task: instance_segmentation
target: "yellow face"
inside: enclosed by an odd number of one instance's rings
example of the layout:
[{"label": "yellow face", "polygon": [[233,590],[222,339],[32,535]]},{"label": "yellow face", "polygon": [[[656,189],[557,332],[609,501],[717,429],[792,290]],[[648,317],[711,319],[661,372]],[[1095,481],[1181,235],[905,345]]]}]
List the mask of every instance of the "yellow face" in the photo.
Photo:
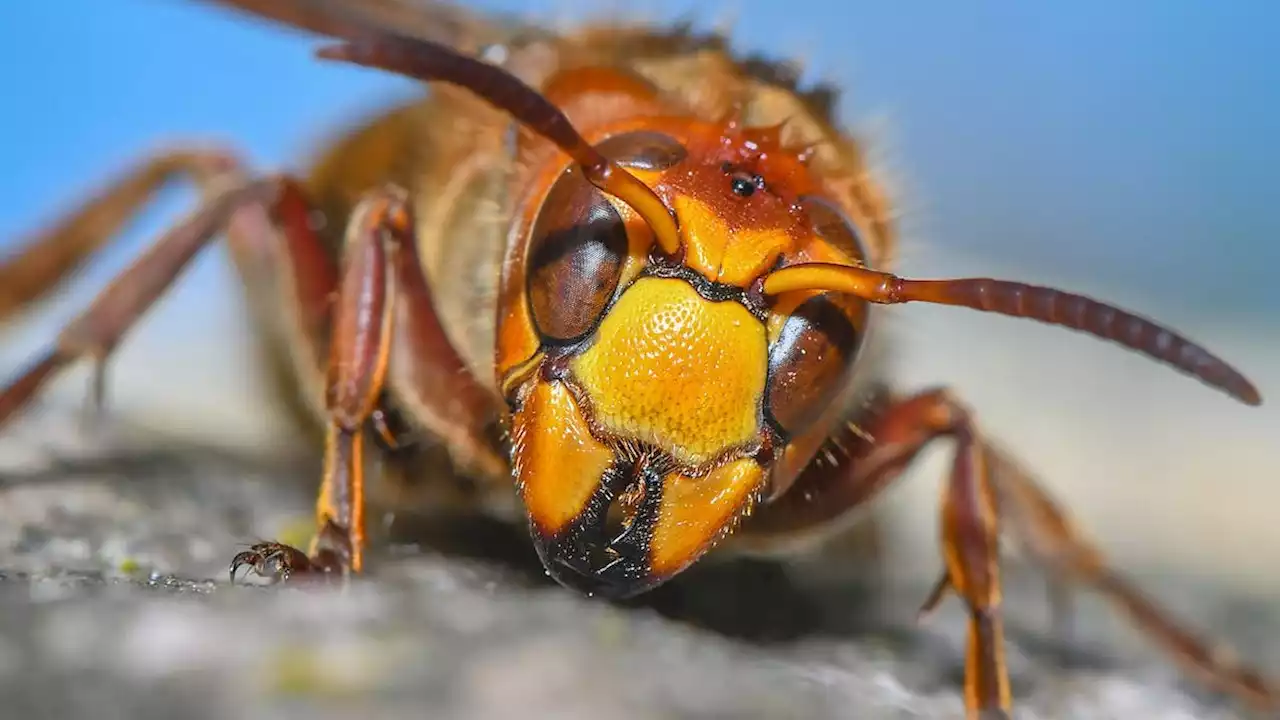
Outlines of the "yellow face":
[{"label": "yellow face", "polygon": [[764,156],[749,141],[727,142],[721,128],[681,126],[667,131],[618,132],[597,146],[653,189],[677,218],[682,250],[678,258],[655,251],[651,231],[626,205],[601,193],[573,167],[547,179],[548,187],[506,267],[507,279],[500,301],[498,371],[510,407],[513,469],[541,558],[559,582],[589,593],[623,597],[646,590],[679,573],[729,533],[780,480],[774,473],[791,441],[822,429],[818,420],[847,382],[865,322],[861,305],[818,292],[773,304],[758,291],[761,276],[792,261],[860,262],[861,256],[852,227],[826,202],[786,193],[787,185],[771,186],[771,173],[796,186],[796,170]]}]

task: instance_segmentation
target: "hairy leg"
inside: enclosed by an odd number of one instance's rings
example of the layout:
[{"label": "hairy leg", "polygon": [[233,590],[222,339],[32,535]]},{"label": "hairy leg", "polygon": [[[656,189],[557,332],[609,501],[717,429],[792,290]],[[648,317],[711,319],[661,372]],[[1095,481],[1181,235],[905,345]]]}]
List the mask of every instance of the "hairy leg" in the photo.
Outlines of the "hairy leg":
[{"label": "hairy leg", "polygon": [[[381,401],[395,323],[406,356],[391,373],[391,388],[412,398],[414,415],[427,417],[426,430],[438,433],[448,419],[461,420],[441,436],[457,459],[484,474],[503,474],[504,462],[479,433],[490,412],[487,395],[467,372],[441,331],[411,240],[402,192],[373,193],[351,220],[342,276],[311,224],[314,210],[297,182],[287,177],[252,178],[226,154],[191,151],[150,158],[94,196],[0,266],[0,277],[22,277],[27,282],[4,309],[15,311],[53,290],[74,268],[110,238],[172,174],[184,172],[196,179],[205,197],[200,207],[165,233],[91,301],[83,313],[64,327],[55,345],[9,383],[0,385],[0,428],[34,398],[64,367],[87,357],[101,365],[145,312],[158,301],[200,251],[224,233],[256,314],[277,321],[266,329],[283,334],[301,388],[315,388],[316,404],[327,425],[325,474],[317,505],[318,533],[313,551],[324,567],[359,570],[363,561],[363,425],[385,433]],[[281,549],[270,564],[277,567],[290,558]]]},{"label": "hairy leg", "polygon": [[789,492],[753,519],[753,531],[780,535],[823,523],[873,501],[935,440],[949,438],[956,443],[955,458],[942,494],[941,537],[945,569],[923,605],[922,614],[928,613],[953,591],[967,604],[970,615],[966,673],[966,705],[972,717],[1004,717],[1012,705],[1003,651],[999,540],[1009,530],[1051,574],[1063,612],[1067,585],[1078,584],[1095,590],[1126,614],[1147,637],[1202,682],[1259,708],[1280,708],[1280,690],[1224,652],[1194,636],[1107,566],[1100,553],[1088,543],[1036,482],[980,434],[970,412],[946,390],[934,389],[904,398],[882,397],[844,442],[847,453],[836,465],[812,465]]},{"label": "hairy leg", "polygon": [[[234,557],[231,568],[232,580],[239,567],[249,565],[259,574],[279,580],[306,574],[329,574],[363,571],[365,490],[364,471],[366,428],[381,434],[386,430],[375,420],[379,401],[389,383],[396,383],[397,396],[415,404],[414,417],[439,433],[457,460],[472,471],[489,475],[505,475],[505,462],[483,439],[483,426],[494,410],[482,388],[471,380],[439,327],[414,249],[413,222],[404,192],[390,188],[370,192],[359,204],[350,219],[332,325],[326,396],[326,450],[323,481],[316,509],[317,534],[308,555],[278,543],[262,543]],[[392,359],[398,350],[401,360],[392,370]]]},{"label": "hairy leg", "polygon": [[[159,239],[102,291],[81,316],[66,326],[53,350],[0,393],[0,426],[25,405],[59,369],[84,357],[95,362],[92,399],[100,407],[105,384],[103,367],[114,349],[133,325],[163,295],[190,262],[215,237],[225,232],[229,249],[259,315],[280,317],[297,340],[289,345],[297,350],[294,372],[315,376],[325,340],[322,330],[328,317],[328,296],[336,282],[330,257],[309,229],[307,202],[292,178],[255,179],[229,152],[192,147],[146,157],[107,183],[0,263],[0,321],[12,317],[61,286],[92,254],[117,239],[122,228],[159,191],[180,178],[194,181],[203,196],[200,207]],[[260,185],[257,191],[244,190],[248,185]]]},{"label": "hairy leg", "polygon": [[159,191],[181,177],[192,179],[201,187],[206,187],[220,177],[234,172],[235,162],[228,153],[191,148],[159,153],[131,166],[85,200],[76,208],[20,244],[20,249],[0,262],[0,322],[11,318],[62,284],[95,253],[117,236],[131,218]]},{"label": "hairy leg", "polygon": [[55,344],[18,377],[0,391],[0,426],[7,421],[30,401],[58,372],[73,362],[85,358],[92,358],[100,367],[127,333],[147,310],[154,304],[195,256],[226,223],[226,219],[240,207],[269,201],[276,189],[276,180],[261,180],[229,183],[211,194],[210,198],[196,211],[169,231],[102,291],[82,314],[64,326]]}]

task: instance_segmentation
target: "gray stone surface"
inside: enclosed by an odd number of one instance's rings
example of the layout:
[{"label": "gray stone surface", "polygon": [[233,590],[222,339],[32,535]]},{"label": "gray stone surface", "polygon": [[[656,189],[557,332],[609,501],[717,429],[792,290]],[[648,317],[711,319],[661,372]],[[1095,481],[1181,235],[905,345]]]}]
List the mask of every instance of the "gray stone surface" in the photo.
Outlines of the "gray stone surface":
[{"label": "gray stone surface", "polygon": [[[478,525],[465,527],[469,556],[429,547],[392,549],[373,575],[345,589],[232,586],[226,582],[226,563],[245,543],[281,532],[308,513],[310,498],[296,480],[309,469],[266,466],[206,449],[81,434],[60,416],[36,413],[0,437],[0,718],[130,718],[558,718],[960,718],[961,616],[952,602],[928,626],[917,628],[911,620],[936,565],[922,567],[918,578],[871,587],[846,579],[819,580],[758,563],[709,566],[625,608],[578,597],[543,579],[519,533]],[[1022,718],[1230,718],[1243,716],[1223,700],[1198,694],[1095,603],[1082,601],[1075,642],[1067,649],[1045,639],[1043,592],[1032,574],[1016,573],[1008,603],[1012,619],[1010,660]],[[1246,655],[1280,668],[1280,615],[1274,606],[1233,600],[1192,582],[1152,580],[1184,615],[1235,640]]]}]

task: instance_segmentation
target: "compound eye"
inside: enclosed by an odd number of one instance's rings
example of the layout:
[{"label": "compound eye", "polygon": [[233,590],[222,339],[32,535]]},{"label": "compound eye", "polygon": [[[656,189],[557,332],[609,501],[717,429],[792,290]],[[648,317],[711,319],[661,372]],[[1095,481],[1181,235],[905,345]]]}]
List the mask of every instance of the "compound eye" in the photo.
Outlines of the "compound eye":
[{"label": "compound eye", "polygon": [[832,400],[840,395],[849,377],[861,340],[858,330],[845,310],[824,295],[817,295],[800,304],[788,317],[769,354],[768,409],[774,419],[791,437],[803,433],[829,406]]},{"label": "compound eye", "polygon": [[866,262],[866,251],[858,232],[842,211],[832,202],[821,197],[811,195],[802,197],[798,200],[808,214],[815,234],[822,238],[857,262]]},{"label": "compound eye", "polygon": [[[587,180],[577,166],[567,169],[549,191],[533,226],[528,267],[527,286],[535,323],[544,339],[558,343],[572,343],[592,331],[615,293],[628,249],[626,229],[622,217],[604,194]],[[687,151],[679,141],[663,133],[648,131],[634,131],[610,137],[596,145],[600,152],[621,165],[639,170],[660,171],[673,167],[686,157]]]},{"label": "compound eye", "polygon": [[623,219],[604,194],[588,181],[577,167],[571,167],[554,184],[546,198],[533,227],[527,278],[528,293],[536,326],[545,339],[557,342],[573,342],[593,330],[614,293],[628,249],[626,230]]}]

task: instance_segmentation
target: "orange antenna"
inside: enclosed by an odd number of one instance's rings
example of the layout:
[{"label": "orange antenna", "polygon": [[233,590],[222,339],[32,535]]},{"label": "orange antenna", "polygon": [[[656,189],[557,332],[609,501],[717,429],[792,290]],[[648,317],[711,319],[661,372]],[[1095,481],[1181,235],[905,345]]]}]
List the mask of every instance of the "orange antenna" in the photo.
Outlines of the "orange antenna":
[{"label": "orange antenna", "polygon": [[764,278],[762,291],[769,295],[805,290],[822,290],[846,293],[880,305],[919,302],[967,307],[1008,316],[1023,317],[1073,329],[1114,342],[1189,374],[1249,405],[1261,405],[1261,397],[1254,385],[1236,370],[1201,346],[1169,329],[1110,305],[1082,296],[1050,288],[985,278],[937,280],[914,280],[864,268],[822,263],[806,263],[779,269]]}]

